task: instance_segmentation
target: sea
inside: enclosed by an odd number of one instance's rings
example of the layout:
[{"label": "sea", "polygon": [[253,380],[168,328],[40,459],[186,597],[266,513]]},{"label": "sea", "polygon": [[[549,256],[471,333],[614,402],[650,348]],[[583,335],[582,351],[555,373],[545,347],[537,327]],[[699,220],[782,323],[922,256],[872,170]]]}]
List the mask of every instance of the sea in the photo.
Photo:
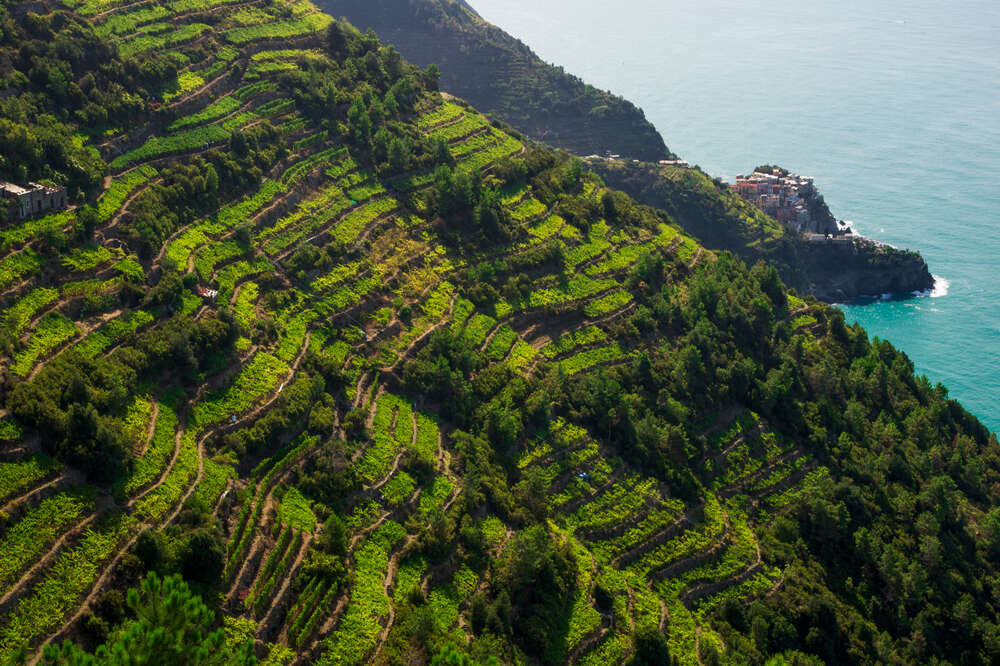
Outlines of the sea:
[{"label": "sea", "polygon": [[845,0],[781,4],[764,0],[470,0],[480,15],[528,44],[540,57],[640,106],[674,153],[714,175],[730,179],[760,164],[776,164],[813,178],[837,218],[850,221],[859,234],[922,253],[937,281],[934,292],[914,298],[839,305],[850,322],[862,323],[872,337],[887,339],[909,356],[919,372],[945,388],[992,431],[1000,430],[1000,26],[1000,4],[994,0]]}]

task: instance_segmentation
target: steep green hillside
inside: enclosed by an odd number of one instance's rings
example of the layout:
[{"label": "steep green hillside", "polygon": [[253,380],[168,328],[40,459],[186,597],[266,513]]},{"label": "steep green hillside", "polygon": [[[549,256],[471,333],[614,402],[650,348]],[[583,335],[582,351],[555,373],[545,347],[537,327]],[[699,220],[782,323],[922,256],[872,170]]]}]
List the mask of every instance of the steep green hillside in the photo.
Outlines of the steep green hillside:
[{"label": "steep green hillside", "polygon": [[4,411],[0,418],[0,661],[54,663],[464,663],[459,655],[505,663],[987,663],[998,659],[999,462],[996,439],[887,342],[870,340],[832,308],[789,295],[774,269],[705,250],[667,216],[606,188],[574,158],[531,143],[433,91],[437,81],[373,38],[318,13],[310,3],[181,0],[163,3],[72,0],[64,7],[6,3],[0,19],[0,151],[6,176],[69,184],[73,209],[0,228]]},{"label": "steep green hillside", "polygon": [[434,64],[440,69],[442,89],[468,100],[480,110],[509,124],[531,137],[580,155],[615,153],[650,161],[666,159],[669,153],[662,138],[640,110],[626,100],[590,86],[561,68],[543,62],[523,43],[482,19],[466,3],[453,0],[322,0],[316,3],[333,16],[344,17],[364,31],[372,27],[384,42],[396,46],[407,60],[423,66]]},{"label": "steep green hillside", "polygon": [[[683,229],[709,248],[732,251],[750,264],[762,260],[777,268],[783,281],[803,294],[809,294],[828,302],[841,302],[888,293],[904,294],[932,289],[933,280],[926,263],[919,254],[863,239],[841,242],[806,240],[762,212],[728,189],[721,181],[713,179],[700,170],[631,161],[594,159],[588,162],[588,167],[595,171],[609,187],[620,189],[644,204],[667,211]],[[821,212],[833,219],[824,204]]]}]

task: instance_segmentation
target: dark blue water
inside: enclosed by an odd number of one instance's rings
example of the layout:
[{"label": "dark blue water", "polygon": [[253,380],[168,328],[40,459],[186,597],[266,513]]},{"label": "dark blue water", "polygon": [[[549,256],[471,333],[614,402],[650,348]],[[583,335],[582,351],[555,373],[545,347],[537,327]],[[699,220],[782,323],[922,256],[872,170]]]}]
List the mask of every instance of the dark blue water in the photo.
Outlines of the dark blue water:
[{"label": "dark blue water", "polygon": [[921,373],[944,385],[993,430],[1000,429],[1000,303],[995,295],[1000,263],[1000,2],[977,0],[879,0],[789,4],[750,0],[619,0],[471,0],[481,15],[528,43],[543,58],[640,105],[674,152],[714,174],[730,178],[761,163],[777,163],[815,178],[836,216],[851,220],[862,234],[921,252],[940,281],[936,297],[843,308],[848,317],[907,352]]}]

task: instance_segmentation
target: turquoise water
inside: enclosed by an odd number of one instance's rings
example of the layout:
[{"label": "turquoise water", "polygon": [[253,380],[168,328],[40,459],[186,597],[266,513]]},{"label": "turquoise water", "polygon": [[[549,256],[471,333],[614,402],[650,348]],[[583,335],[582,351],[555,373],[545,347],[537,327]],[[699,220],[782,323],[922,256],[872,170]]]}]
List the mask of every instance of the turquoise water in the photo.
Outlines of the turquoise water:
[{"label": "turquoise water", "polygon": [[1000,430],[1000,303],[995,296],[1000,267],[1000,4],[992,0],[879,0],[789,4],[749,0],[618,0],[471,0],[481,15],[528,43],[543,59],[560,65],[598,87],[626,97],[644,109],[673,151],[714,175],[731,178],[761,163],[777,163],[814,178],[837,217],[852,221],[862,234],[921,252],[940,281],[934,297],[843,308],[849,319],[862,323],[872,335],[890,340],[910,356],[919,372],[944,385],[991,429]]}]

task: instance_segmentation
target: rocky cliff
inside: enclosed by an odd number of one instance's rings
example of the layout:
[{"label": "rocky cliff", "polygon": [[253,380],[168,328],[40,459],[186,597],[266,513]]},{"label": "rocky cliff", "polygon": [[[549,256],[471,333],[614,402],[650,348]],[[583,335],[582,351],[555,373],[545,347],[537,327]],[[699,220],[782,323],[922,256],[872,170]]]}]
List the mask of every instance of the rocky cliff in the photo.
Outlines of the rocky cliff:
[{"label": "rocky cliff", "polygon": [[935,284],[925,261],[918,253],[906,251],[879,244],[868,239],[858,238],[850,241],[791,242],[788,247],[793,253],[789,264],[801,266],[801,280],[794,284],[799,291],[813,295],[826,302],[842,302],[888,294],[900,295],[932,289]]}]

